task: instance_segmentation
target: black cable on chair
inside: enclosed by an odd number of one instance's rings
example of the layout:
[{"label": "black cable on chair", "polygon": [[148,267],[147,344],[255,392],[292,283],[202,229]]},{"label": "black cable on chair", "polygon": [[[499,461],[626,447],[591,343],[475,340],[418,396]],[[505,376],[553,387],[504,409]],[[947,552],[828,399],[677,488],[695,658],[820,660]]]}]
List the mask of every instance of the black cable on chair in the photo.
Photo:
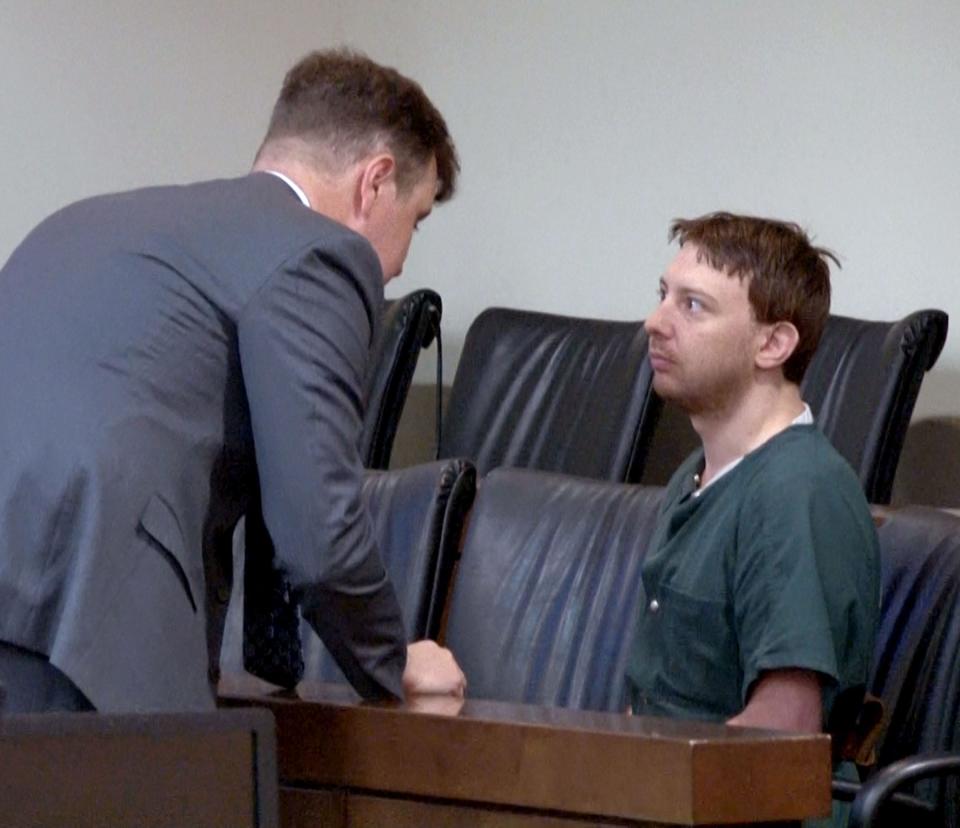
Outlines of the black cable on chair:
[{"label": "black cable on chair", "polygon": [[424,343],[425,348],[435,336],[437,349],[436,370],[435,426],[435,448],[434,457],[439,460],[442,431],[442,414],[443,368],[442,352],[441,315],[439,309],[435,307],[430,308],[430,325]]}]

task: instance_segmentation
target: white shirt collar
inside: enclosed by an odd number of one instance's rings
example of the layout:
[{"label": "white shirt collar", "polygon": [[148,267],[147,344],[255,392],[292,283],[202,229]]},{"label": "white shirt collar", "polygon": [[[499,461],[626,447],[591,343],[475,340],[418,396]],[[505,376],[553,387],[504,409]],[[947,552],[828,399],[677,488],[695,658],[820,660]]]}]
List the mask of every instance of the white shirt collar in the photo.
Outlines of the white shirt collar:
[{"label": "white shirt collar", "polygon": [[264,171],[282,180],[292,189],[304,206],[310,208],[311,205],[306,194],[299,185],[285,174],[274,170],[266,170]]},{"label": "white shirt collar", "polygon": [[[693,493],[693,497],[698,497],[708,488],[723,476],[728,473],[740,463],[745,455],[741,455],[740,457],[736,458],[719,470],[704,486],[696,488]],[[789,427],[797,425],[813,425],[815,421],[813,417],[812,412],[808,404],[803,402],[803,410],[791,423]]]},{"label": "white shirt collar", "polygon": [[792,421],[791,426],[796,425],[813,425],[815,422],[810,406],[804,402],[803,405],[804,407],[802,412]]}]

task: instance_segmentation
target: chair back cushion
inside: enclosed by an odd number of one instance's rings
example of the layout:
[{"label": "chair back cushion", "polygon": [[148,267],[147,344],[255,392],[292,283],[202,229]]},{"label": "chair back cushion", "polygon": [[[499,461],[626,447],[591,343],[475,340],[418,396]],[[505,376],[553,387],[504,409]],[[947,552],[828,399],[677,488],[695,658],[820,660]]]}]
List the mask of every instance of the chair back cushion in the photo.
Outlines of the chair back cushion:
[{"label": "chair back cushion", "polygon": [[[393,471],[367,471],[363,485],[363,497],[369,508],[381,556],[400,603],[410,640],[437,636],[444,611],[444,605],[466,518],[472,504],[476,486],[475,471],[469,462],[451,459]],[[221,654],[221,668],[224,673],[236,673],[242,670],[240,656],[243,625],[243,577],[236,576],[230,602]],[[309,680],[346,682],[345,678],[311,626],[301,620],[300,632],[304,665],[303,678]],[[242,573],[244,552],[243,533],[238,531],[234,546],[234,573]]]},{"label": "chair back cushion", "polygon": [[396,300],[387,300],[384,305],[380,334],[373,348],[367,384],[367,405],[361,441],[361,455],[367,468],[384,469],[388,467],[393,444],[421,349],[429,346],[435,337],[439,337],[442,304],[440,296],[432,290],[422,288]]},{"label": "chair back cushion", "polygon": [[936,362],[946,338],[948,316],[939,310],[923,310],[895,322],[876,322],[831,315],[802,384],[802,397],[810,404],[818,424],[834,446],[857,471],[870,503],[889,503],[895,472],[911,416],[924,374]]},{"label": "chair back cushion", "polygon": [[884,521],[878,530],[881,547],[882,583],[881,619],[869,691],[882,699],[890,721],[877,751],[881,766],[914,753],[937,751],[960,751],[960,517],[930,508],[913,506],[884,512]]},{"label": "chair back cushion", "polygon": [[639,479],[647,443],[660,405],[652,393],[652,375],[647,356],[647,339],[642,323],[583,319],[494,307],[485,311],[475,320],[467,333],[450,396],[441,443],[440,456],[459,456],[473,459],[481,475],[498,466],[524,467],[615,481]]},{"label": "chair back cushion", "polygon": [[[878,531],[881,547],[882,582],[881,621],[875,652],[870,691],[883,701],[888,724],[876,750],[880,767],[920,754],[960,754],[960,517],[928,507],[912,506],[884,512],[884,520]],[[960,786],[956,775],[948,779],[925,779],[907,787],[905,791],[937,806],[929,824],[952,826],[960,825]],[[908,819],[893,819],[889,824],[921,824],[914,815]]]},{"label": "chair back cushion", "polygon": [[662,498],[662,489],[601,482],[517,469],[498,469],[483,479],[471,518],[452,595],[445,640],[466,672],[471,697],[619,712],[625,705],[624,676],[640,594],[640,567]]},{"label": "chair back cushion", "polygon": [[[446,460],[395,471],[367,473],[364,483],[364,494],[369,507],[384,564],[401,605],[410,641],[437,636],[451,576],[466,516],[472,504],[476,488],[474,467],[463,460]],[[302,620],[301,625],[305,665],[304,679],[339,683],[347,681],[311,626]]]}]

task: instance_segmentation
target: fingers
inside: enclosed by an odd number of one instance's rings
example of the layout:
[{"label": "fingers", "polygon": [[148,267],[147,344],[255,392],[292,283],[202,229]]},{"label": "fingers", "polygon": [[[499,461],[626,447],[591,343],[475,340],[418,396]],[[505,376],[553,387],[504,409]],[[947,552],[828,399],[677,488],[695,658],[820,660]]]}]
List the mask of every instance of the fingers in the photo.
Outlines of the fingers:
[{"label": "fingers", "polygon": [[424,640],[408,645],[408,656],[406,669],[403,676],[404,691],[407,695],[426,694],[447,695],[463,698],[467,683],[466,678],[450,651],[429,640]]},{"label": "fingers", "polygon": [[421,694],[407,699],[406,709],[416,712],[428,713],[434,715],[449,717],[458,716],[465,702],[463,698],[451,695],[429,695]]}]

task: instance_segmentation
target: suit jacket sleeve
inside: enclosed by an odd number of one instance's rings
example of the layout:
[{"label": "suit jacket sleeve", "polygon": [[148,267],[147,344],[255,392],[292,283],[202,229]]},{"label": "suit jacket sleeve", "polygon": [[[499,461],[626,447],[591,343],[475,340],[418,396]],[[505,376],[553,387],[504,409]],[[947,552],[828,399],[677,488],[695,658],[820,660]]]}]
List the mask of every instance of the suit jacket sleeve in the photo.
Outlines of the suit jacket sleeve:
[{"label": "suit jacket sleeve", "polygon": [[274,543],[277,559],[300,598],[304,617],[313,625],[351,683],[364,697],[401,696],[406,647],[400,608],[376,548],[371,521],[361,497],[362,469],[358,446],[364,404],[364,382],[374,322],[382,295],[379,262],[364,239],[344,233],[333,245],[312,245],[286,261],[272,274],[242,312],[238,324],[239,353],[250,410],[264,521]]}]

